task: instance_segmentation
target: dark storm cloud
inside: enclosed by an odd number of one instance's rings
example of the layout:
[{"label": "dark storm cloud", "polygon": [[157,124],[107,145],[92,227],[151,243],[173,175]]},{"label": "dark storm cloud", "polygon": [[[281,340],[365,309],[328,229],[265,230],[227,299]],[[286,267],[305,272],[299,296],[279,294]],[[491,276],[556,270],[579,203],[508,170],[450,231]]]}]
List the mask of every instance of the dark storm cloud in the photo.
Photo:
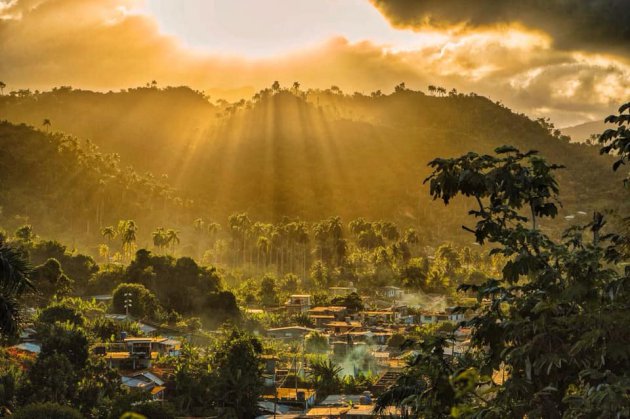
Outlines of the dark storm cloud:
[{"label": "dark storm cloud", "polygon": [[440,28],[460,26],[468,29],[514,23],[520,23],[529,28],[543,31],[553,38],[555,47],[564,49],[606,51],[627,55],[630,51],[630,0],[370,0],[395,26],[412,27],[436,27]]}]

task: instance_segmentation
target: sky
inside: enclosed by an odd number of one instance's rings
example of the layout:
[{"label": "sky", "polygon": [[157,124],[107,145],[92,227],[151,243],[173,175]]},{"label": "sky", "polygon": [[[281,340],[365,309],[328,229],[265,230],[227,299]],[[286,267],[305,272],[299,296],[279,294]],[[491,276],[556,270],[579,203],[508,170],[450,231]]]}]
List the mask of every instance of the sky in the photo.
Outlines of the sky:
[{"label": "sky", "polygon": [[431,84],[486,95],[532,117],[549,117],[560,127],[603,118],[630,98],[630,8],[625,0],[395,0],[0,0],[0,80],[7,84],[6,90],[27,88],[43,90],[62,85],[99,90],[114,90],[140,85],[155,79],[161,85],[186,85],[208,92],[212,98],[249,96],[278,79],[284,86],[298,80],[304,88],[325,88],[335,84],[347,92],[391,91],[401,81],[411,88],[424,90]]}]

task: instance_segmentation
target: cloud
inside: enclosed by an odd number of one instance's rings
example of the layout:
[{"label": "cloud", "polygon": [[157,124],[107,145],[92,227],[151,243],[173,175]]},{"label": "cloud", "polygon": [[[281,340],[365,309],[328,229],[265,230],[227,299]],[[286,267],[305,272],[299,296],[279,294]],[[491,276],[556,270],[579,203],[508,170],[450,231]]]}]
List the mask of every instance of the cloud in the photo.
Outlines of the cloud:
[{"label": "cloud", "polygon": [[22,88],[41,89],[62,85],[103,90],[124,88],[140,85],[155,79],[162,85],[187,84],[197,89],[233,96],[271,85],[275,79],[286,85],[298,80],[305,88],[338,85],[346,92],[361,91],[367,93],[379,89],[385,92],[403,80],[413,89],[424,89],[430,84],[486,95],[530,116],[549,116],[562,126],[602,118],[630,96],[630,67],[621,59],[599,54],[556,49],[552,39],[543,33],[529,31],[518,25],[506,25],[456,33],[448,32],[433,41],[400,51],[374,42],[351,42],[341,37],[333,38],[315,47],[270,59],[252,59],[214,55],[187,49],[177,39],[161,34],[155,21],[149,16],[136,13],[138,1],[128,0],[0,0],[0,78],[12,89]]},{"label": "cloud", "polygon": [[529,28],[543,31],[553,38],[555,47],[561,49],[600,51],[607,51],[626,54],[630,51],[630,6],[627,0],[370,0],[395,26],[418,28],[439,28],[459,31],[473,30],[518,22]]}]

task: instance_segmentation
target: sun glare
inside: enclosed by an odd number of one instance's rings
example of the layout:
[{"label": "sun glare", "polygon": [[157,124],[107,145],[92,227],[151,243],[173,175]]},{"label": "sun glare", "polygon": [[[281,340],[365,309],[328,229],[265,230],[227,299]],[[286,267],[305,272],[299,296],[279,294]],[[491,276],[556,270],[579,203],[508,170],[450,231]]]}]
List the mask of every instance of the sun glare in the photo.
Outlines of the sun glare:
[{"label": "sun glare", "polygon": [[217,54],[242,56],[248,58],[265,58],[296,51],[315,46],[331,38],[341,36],[352,42],[369,41],[386,47],[392,51],[416,49],[440,38],[435,33],[422,33],[392,28],[383,16],[366,0],[270,0],[265,2],[253,0],[146,0],[144,11],[155,18],[162,32],[180,39],[186,46]]}]

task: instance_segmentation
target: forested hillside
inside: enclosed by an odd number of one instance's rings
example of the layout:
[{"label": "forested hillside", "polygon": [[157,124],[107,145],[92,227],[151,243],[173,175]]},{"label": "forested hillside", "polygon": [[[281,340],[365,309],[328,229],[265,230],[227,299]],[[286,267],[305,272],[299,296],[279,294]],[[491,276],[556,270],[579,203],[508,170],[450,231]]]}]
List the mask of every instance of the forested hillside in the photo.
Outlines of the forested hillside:
[{"label": "forested hillside", "polygon": [[[46,234],[50,228],[89,232],[122,219],[136,219],[148,231],[165,224],[189,228],[197,217],[224,223],[230,213],[245,212],[259,220],[277,221],[286,216],[312,221],[339,215],[346,221],[359,217],[390,220],[415,228],[429,240],[459,239],[463,208],[458,201],[447,209],[430,201],[420,184],[429,172],[426,163],[436,156],[455,156],[470,150],[486,153],[503,144],[511,144],[523,150],[536,149],[550,161],[567,166],[558,175],[562,192],[563,215],[619,206],[614,201],[617,178],[608,170],[610,159],[599,156],[598,147],[571,143],[546,121],[534,121],[484,97],[433,88],[430,94],[408,90],[401,84],[393,94],[347,95],[337,89],[301,91],[298,84],[287,90],[276,85],[258,93],[251,99],[232,104],[222,102],[215,105],[200,93],[184,87],[160,89],[156,85],[113,93],[100,93],[62,88],[43,93],[17,92],[0,97],[0,118],[35,125],[40,131],[6,123],[1,126],[3,178],[3,217],[24,216]],[[164,205],[176,205],[174,215],[165,219]],[[116,152],[121,157],[101,155],[88,139],[105,152]],[[82,139],[74,141],[48,131],[68,133]],[[38,164],[38,171],[19,169],[30,165]],[[134,171],[151,173],[139,176]],[[60,187],[72,183],[72,189]]]},{"label": "forested hillside", "polygon": [[101,154],[93,143],[58,133],[46,133],[24,125],[17,125],[0,121],[0,203],[3,227],[11,231],[25,224],[32,224],[38,232],[50,237],[59,237],[73,244],[76,240],[85,243],[100,235],[101,227],[116,220],[129,218],[142,221],[145,225],[158,224],[168,219],[176,223],[184,223],[186,210],[192,203],[179,197],[164,179],[148,174],[140,175],[130,167],[125,168],[120,164],[118,154]]}]

